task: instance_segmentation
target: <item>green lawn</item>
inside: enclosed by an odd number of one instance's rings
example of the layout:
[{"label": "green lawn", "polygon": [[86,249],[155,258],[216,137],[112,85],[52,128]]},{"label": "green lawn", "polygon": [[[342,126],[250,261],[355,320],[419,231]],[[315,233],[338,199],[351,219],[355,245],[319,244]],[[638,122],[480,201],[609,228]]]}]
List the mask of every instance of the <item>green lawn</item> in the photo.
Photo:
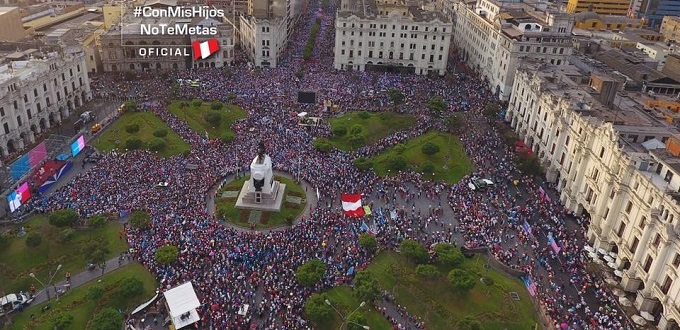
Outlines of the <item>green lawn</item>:
[{"label": "green lawn", "polygon": [[[345,315],[352,312],[360,305],[360,301],[353,296],[351,287],[346,286],[339,287],[335,287],[325,292],[328,298],[339,311]],[[364,307],[360,309],[357,313],[361,313],[366,317],[367,325],[372,329],[391,329],[392,325],[389,322],[380,312],[375,310],[371,304],[367,303]],[[339,329],[341,325],[342,320],[334,311],[333,318],[327,322],[319,325],[319,329]]]},{"label": "green lawn", "polygon": [[[306,195],[303,189],[300,185],[289,179],[275,175],[274,179],[286,185],[282,206],[280,212],[263,212],[260,219],[260,223],[256,225],[256,229],[268,229],[288,225],[287,218],[296,219],[303,211],[306,205]],[[227,191],[240,191],[245,181],[251,177],[247,176],[233,181],[223,187],[216,195],[216,211],[218,215],[222,214],[226,221],[240,227],[249,228],[248,218],[251,211],[235,209],[235,205],[237,198],[221,198],[222,192]],[[293,196],[302,198],[303,202],[299,204],[285,202],[287,196]]]},{"label": "green lawn", "polygon": [[[333,130],[343,126],[348,132],[342,136],[334,136],[330,138],[331,143],[337,148],[343,150],[351,150],[365,145],[369,145],[385,137],[398,131],[405,130],[415,125],[416,121],[414,115],[399,114],[391,112],[376,113],[364,112],[350,112],[339,117],[330,119],[329,122]],[[354,125],[359,125],[362,129],[362,133],[365,137],[363,144],[353,146],[350,142],[351,133],[349,132]]]},{"label": "green lawn", "polygon": [[[153,276],[142,265],[134,263],[124,266],[101,277],[101,283],[93,281],[67,291],[57,302],[52,299],[52,308],[46,312],[40,312],[45,303],[33,306],[12,315],[13,324],[8,328],[14,330],[50,330],[50,321],[56,316],[63,312],[70,312],[74,317],[73,321],[66,330],[81,330],[87,328],[88,323],[99,310],[108,307],[130,311],[142,303],[152,298],[157,287],[157,283]],[[124,299],[117,294],[117,289],[121,280],[131,277],[137,278],[142,281],[144,286],[144,292],[131,299]],[[101,298],[93,301],[87,298],[88,288],[99,285],[106,291]],[[35,320],[30,320],[31,313],[35,316]]]},{"label": "green lawn", "polygon": [[36,289],[42,288],[40,284],[28,275],[32,272],[45,283],[49,277],[48,272],[56,269],[58,264],[62,264],[62,268],[54,279],[55,283],[62,280],[67,270],[72,274],[85,270],[87,261],[80,252],[83,246],[92,241],[105,242],[110,252],[107,257],[111,258],[128,249],[128,245],[125,239],[119,239],[118,234],[124,226],[114,222],[110,222],[103,228],[77,230],[75,235],[69,243],[61,243],[60,234],[63,228],[58,228],[49,224],[46,216],[36,216],[23,225],[27,233],[34,232],[39,232],[43,239],[42,244],[34,248],[26,247],[26,236],[12,238],[9,246],[0,252],[0,281],[3,285],[2,289],[9,292],[27,291],[31,283],[35,284]]},{"label": "green lawn", "polygon": [[[388,164],[391,157],[401,156],[406,162],[409,168],[413,171],[423,173],[426,178],[442,181],[449,183],[455,183],[471,171],[471,163],[466,154],[459,138],[454,135],[440,132],[432,131],[408,141],[402,145],[391,147],[378,156],[371,158],[374,170],[380,175],[384,175],[388,174]],[[439,146],[440,151],[433,155],[427,155],[422,152],[421,148],[427,141]],[[434,177],[431,172],[424,173],[423,166],[428,163],[432,163],[434,170]],[[400,156],[399,149],[403,150]]]},{"label": "green lawn", "polygon": [[[246,117],[247,113],[238,106],[227,104],[223,104],[222,110],[211,110],[212,102],[204,102],[198,107],[194,106],[191,101],[175,101],[169,105],[169,110],[178,117],[186,121],[191,128],[203,136],[208,132],[209,139],[219,138],[229,142],[233,138],[235,134],[231,128],[232,125],[235,121]],[[214,127],[205,120],[205,115],[211,111],[215,111],[221,114],[221,119],[218,126]]]},{"label": "green lawn", "polygon": [[[156,130],[165,129],[167,132],[167,136],[160,138],[165,141],[165,147],[158,154],[162,157],[166,157],[182,153],[189,150],[190,146],[177,134],[171,129],[158,117],[154,114],[149,112],[131,112],[125,114],[108,128],[102,135],[96,138],[94,145],[99,151],[109,151],[115,149],[122,150],[126,149],[125,144],[128,138],[136,138],[142,141],[142,149],[149,149],[149,142],[154,139],[158,139],[153,134]],[[138,132],[130,133],[126,132],[126,127],[133,124],[137,124],[140,128]]]},{"label": "green lawn", "polygon": [[[404,257],[392,251],[380,253],[367,268],[377,277],[381,286],[395,295],[397,303],[404,307],[412,314],[422,317],[428,329],[435,330],[439,329],[446,330],[455,329],[456,321],[470,315],[480,322],[484,330],[496,330],[515,329],[520,330],[533,329],[538,320],[536,312],[524,285],[519,279],[508,277],[492,269],[487,272],[484,268],[485,260],[479,256],[466,260],[461,267],[471,270],[480,276],[490,276],[495,283],[492,287],[479,283],[468,293],[460,293],[453,289],[445,277],[452,268],[440,266],[441,277],[430,280],[422,280],[415,274],[415,265]],[[511,300],[509,292],[518,292],[520,301]]]}]

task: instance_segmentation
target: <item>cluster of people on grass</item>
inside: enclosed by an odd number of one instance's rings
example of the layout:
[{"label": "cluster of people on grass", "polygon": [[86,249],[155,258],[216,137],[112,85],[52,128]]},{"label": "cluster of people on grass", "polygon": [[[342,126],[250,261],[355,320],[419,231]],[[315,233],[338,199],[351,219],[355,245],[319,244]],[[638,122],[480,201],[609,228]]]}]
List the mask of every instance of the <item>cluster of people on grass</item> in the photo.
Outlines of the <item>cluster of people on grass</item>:
[{"label": "cluster of people on grass", "polygon": [[[537,286],[536,297],[553,322],[569,324],[574,329],[625,329],[622,314],[613,307],[614,298],[603,283],[586,272],[587,260],[582,250],[587,219],[578,219],[578,224],[556,203],[545,199],[533,178],[521,174],[513,163],[512,149],[504,145],[497,130],[484,119],[483,108],[494,96],[455,58],[450,61],[456,72],[442,78],[369,72],[339,72],[332,70],[332,19],[335,6],[321,9],[311,5],[278,68],[256,70],[245,64],[225,69],[203,69],[173,72],[169,77],[150,77],[141,81],[100,77],[93,80],[93,91],[100,97],[137,98],[141,110],[154,113],[193,147],[187,154],[162,159],[150,151],[112,152],[44,200],[35,201],[28,206],[45,212],[64,207],[74,208],[83,217],[106,213],[124,214],[141,209],[152,214],[152,227],[144,232],[129,227],[125,234],[137,259],[156,275],[165,290],[191,279],[201,298],[201,325],[208,329],[248,329],[254,322],[262,329],[311,329],[302,312],[305,300],[312,292],[333,286],[352,283],[352,269],[363,269],[370,261],[371,255],[356,243],[364,220],[346,218],[340,210],[340,193],[365,193],[364,201],[387,216],[379,224],[373,219],[377,239],[382,247],[396,248],[403,239],[415,239],[428,247],[440,241],[468,247],[489,247],[496,258],[511,267],[524,271]],[[247,170],[259,142],[263,140],[277,170],[295,173],[319,190],[321,197],[309,216],[292,228],[264,233],[245,231],[219,223],[209,211],[205,200],[209,189],[227,175]],[[353,167],[355,157],[369,157],[442,125],[430,116],[426,104],[433,95],[441,96],[449,106],[448,112],[458,112],[464,117],[461,141],[476,171],[453,186],[430,181],[420,173],[400,172],[386,178]],[[394,133],[353,153],[336,150],[324,153],[314,149],[311,142],[315,137],[332,135],[330,126],[324,124],[311,131],[298,126],[297,111],[326,115],[319,104],[305,105],[296,103],[298,90],[314,90],[320,102],[329,98],[342,109],[382,111],[392,107],[387,89],[403,91],[405,100],[399,111],[415,115],[416,123],[411,128]],[[166,109],[169,96],[190,99],[216,100],[236,104],[248,111],[248,117],[234,124],[235,138],[229,142],[207,139],[203,132],[197,132]],[[314,288],[302,287],[295,279],[295,268],[314,257],[323,260],[329,270]],[[422,321],[400,308],[391,309],[380,303],[379,310],[399,329],[424,329]],[[313,60],[304,62],[301,56],[310,27],[318,16],[322,19],[322,28],[317,38]],[[179,246],[179,260],[167,266],[156,263],[153,252],[165,243]],[[482,191],[472,191],[466,186],[472,176],[491,179],[496,187]],[[176,79],[199,79],[201,87],[185,85],[169,88]],[[560,245],[558,253],[546,242],[549,232]],[[237,313],[245,303],[252,307],[245,317]]]}]

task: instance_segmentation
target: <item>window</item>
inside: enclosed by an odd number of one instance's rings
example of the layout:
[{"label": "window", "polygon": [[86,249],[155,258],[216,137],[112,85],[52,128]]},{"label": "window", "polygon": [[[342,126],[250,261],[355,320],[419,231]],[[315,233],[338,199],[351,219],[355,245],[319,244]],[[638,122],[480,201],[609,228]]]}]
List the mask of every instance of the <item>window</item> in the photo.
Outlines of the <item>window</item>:
[{"label": "window", "polygon": [[680,266],[680,254],[676,253],[672,263],[673,266],[676,267]]},{"label": "window", "polygon": [[4,107],[0,107],[0,117],[4,117],[5,116],[5,112]]},{"label": "window", "polygon": [[32,114],[30,108],[26,110],[26,113],[29,120],[32,119]]},{"label": "window", "polygon": [[646,217],[642,217],[638,225],[638,227],[641,229],[639,230],[644,230],[644,229],[646,225]]},{"label": "window", "polygon": [[47,87],[45,83],[43,85],[43,89],[46,93],[47,90]]},{"label": "window", "polygon": [[20,116],[18,116],[16,117],[18,125],[18,126],[22,126],[22,120]]},{"label": "window", "polygon": [[661,288],[661,291],[665,294],[667,294],[669,290],[672,285],[672,280],[667,274]]},{"label": "window", "polygon": [[620,237],[622,237],[626,228],[626,226],[625,222],[621,222],[617,231],[617,235]]},{"label": "window", "polygon": [[8,123],[4,123],[4,126],[3,124],[5,134],[9,134],[10,132],[9,126]]},{"label": "window", "polygon": [[625,210],[626,214],[630,214],[630,212],[632,208],[633,205],[632,202],[629,201],[627,205]]},{"label": "window", "polygon": [[635,253],[635,252],[637,248],[639,243],[639,239],[636,237],[635,237],[631,245],[630,249],[631,253]]},{"label": "window", "polygon": [[649,272],[650,269],[653,262],[653,258],[651,256],[647,256],[645,263],[643,268],[645,272]]},{"label": "window", "polygon": [[656,248],[659,246],[661,240],[661,236],[658,234],[656,234],[652,243],[653,247]]},{"label": "window", "polygon": [[599,156],[600,158],[604,158],[603,157],[605,151],[605,148],[603,147],[602,146]]}]

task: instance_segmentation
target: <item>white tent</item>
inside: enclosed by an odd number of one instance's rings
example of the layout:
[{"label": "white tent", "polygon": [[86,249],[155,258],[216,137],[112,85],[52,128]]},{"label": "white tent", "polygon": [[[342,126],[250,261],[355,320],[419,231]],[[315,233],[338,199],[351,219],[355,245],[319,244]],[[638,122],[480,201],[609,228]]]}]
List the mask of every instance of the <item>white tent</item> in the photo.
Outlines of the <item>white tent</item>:
[{"label": "white tent", "polygon": [[201,305],[195,292],[192,284],[190,281],[164,292],[164,296],[169,310],[169,314],[176,329],[192,324],[200,320],[199,316],[196,309]]}]

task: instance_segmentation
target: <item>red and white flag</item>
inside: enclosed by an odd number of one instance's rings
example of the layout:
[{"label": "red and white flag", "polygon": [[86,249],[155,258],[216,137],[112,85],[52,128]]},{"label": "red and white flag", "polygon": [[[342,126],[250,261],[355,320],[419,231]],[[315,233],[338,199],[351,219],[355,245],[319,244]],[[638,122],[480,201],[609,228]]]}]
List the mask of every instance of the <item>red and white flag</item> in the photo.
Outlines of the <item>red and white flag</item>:
[{"label": "red and white flag", "polygon": [[346,216],[353,217],[360,217],[365,214],[362,205],[361,199],[362,195],[360,194],[342,194],[341,198],[343,210]]},{"label": "red and white flag", "polygon": [[210,39],[206,41],[202,42],[197,40],[192,43],[193,55],[193,59],[196,60],[200,59],[204,59],[210,56],[215,53],[220,49],[219,44],[217,39]]}]

